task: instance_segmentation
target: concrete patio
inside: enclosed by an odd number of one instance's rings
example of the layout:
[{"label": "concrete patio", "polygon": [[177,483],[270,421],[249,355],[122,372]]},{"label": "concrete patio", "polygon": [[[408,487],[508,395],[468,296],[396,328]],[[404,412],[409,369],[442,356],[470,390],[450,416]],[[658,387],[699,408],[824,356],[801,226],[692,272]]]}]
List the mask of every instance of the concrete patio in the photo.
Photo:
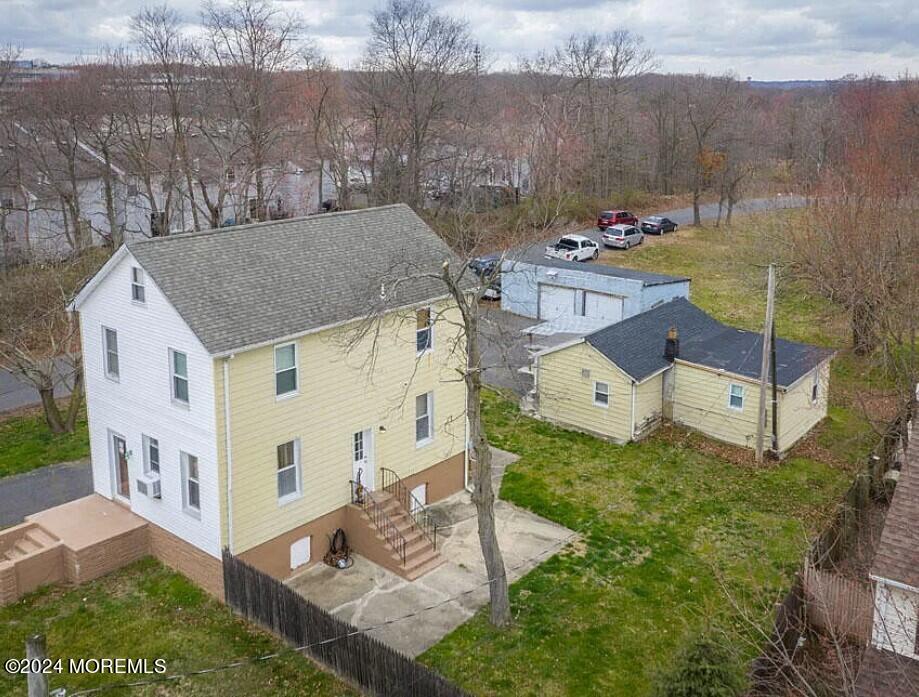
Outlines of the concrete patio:
[{"label": "concrete patio", "polygon": [[[487,577],[478,539],[475,509],[467,492],[463,491],[429,507],[444,527],[438,532],[438,548],[445,561],[438,567],[415,581],[407,581],[355,554],[353,566],[345,570],[338,570],[320,563],[289,579],[287,584],[305,597],[359,628],[366,628],[409,615],[414,616],[371,630],[371,635],[410,656],[417,656],[468,619],[488,601]],[[495,505],[497,532],[509,578],[513,582],[574,540],[573,531],[499,499]],[[513,454],[494,449],[496,492],[506,466],[518,458]]]}]

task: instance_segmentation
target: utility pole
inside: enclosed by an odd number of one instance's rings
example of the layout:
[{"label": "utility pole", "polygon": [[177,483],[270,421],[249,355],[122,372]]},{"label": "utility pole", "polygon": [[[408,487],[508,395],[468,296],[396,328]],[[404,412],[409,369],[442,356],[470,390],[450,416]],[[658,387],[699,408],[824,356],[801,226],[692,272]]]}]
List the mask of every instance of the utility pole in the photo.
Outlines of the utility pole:
[{"label": "utility pole", "polygon": [[774,264],[770,264],[768,269],[767,300],[766,316],[762,341],[762,354],[760,378],[760,388],[757,415],[756,462],[762,462],[764,449],[763,440],[764,436],[766,413],[766,388],[769,371],[774,319],[775,271]]},{"label": "utility pole", "polygon": [[30,668],[36,666],[40,669],[36,672],[30,671],[27,675],[27,681],[28,697],[48,697],[49,693],[49,688],[48,677],[41,669],[42,662],[47,658],[46,651],[46,643],[44,635],[36,635],[29,637],[26,641],[26,657],[30,663]]}]

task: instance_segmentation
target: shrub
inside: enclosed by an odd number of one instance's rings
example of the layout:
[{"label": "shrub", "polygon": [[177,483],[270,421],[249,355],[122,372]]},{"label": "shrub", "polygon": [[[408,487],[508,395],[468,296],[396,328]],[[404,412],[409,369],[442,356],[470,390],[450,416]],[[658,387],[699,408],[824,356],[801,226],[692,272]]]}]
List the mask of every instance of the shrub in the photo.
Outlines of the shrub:
[{"label": "shrub", "polygon": [[659,675],[655,683],[654,697],[735,697],[743,687],[735,659],[731,650],[724,644],[716,641],[704,633],[696,636],[678,652],[671,667]]}]

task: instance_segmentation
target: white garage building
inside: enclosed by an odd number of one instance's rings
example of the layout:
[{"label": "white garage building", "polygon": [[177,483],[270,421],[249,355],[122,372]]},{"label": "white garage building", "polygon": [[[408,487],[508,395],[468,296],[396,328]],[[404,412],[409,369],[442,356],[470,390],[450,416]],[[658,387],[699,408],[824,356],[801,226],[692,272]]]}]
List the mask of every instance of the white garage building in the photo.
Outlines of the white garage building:
[{"label": "white garage building", "polygon": [[536,251],[531,251],[516,259],[508,259],[503,263],[501,283],[502,292],[501,305],[502,310],[539,320],[541,325],[528,333],[541,334],[583,334],[622,320],[678,297],[689,298],[690,279],[615,267],[595,262],[575,262],[546,258]]}]

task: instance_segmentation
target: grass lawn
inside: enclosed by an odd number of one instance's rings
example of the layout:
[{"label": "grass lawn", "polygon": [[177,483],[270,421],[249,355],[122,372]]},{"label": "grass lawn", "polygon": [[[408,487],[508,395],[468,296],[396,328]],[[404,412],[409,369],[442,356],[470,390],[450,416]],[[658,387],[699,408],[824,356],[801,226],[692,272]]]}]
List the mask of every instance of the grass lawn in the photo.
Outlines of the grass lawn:
[{"label": "grass lawn", "polygon": [[[798,211],[782,211],[736,217],[731,227],[681,228],[676,234],[646,237],[645,244],[627,251],[607,250],[601,254],[601,263],[692,278],[690,296],[693,302],[721,321],[745,329],[762,331],[766,301],[766,265],[782,255],[781,240],[787,225],[796,223],[802,214]],[[784,276],[780,268],[776,296],[776,332],[782,338],[840,349],[831,369],[829,417],[816,434],[819,444],[840,461],[854,464],[868,454],[878,439],[864,415],[865,408],[884,417],[882,406],[872,402],[870,395],[886,386],[869,360],[859,358],[846,348],[851,343],[845,311],[805,286]],[[867,405],[862,403],[868,395]]]},{"label": "grass lawn", "polygon": [[5,418],[0,415],[0,477],[23,473],[42,466],[59,462],[76,460],[89,456],[89,445],[85,412],[80,418],[74,433],[58,436],[52,434],[46,424],[41,410],[34,410],[23,414]]},{"label": "grass lawn", "polygon": [[[12,606],[0,608],[0,658],[23,657],[25,637],[35,633],[45,633],[50,657],[70,658],[164,658],[168,675],[208,667],[246,657],[254,657],[277,651],[283,645],[266,633],[253,629],[181,575],[174,573],[152,559],[145,559],[99,580],[71,589],[51,587],[33,593]],[[353,691],[299,655],[291,653],[280,658],[238,668],[127,691],[117,690],[105,694],[125,694],[164,697],[171,695],[249,695],[312,696],[355,695]],[[69,694],[80,689],[145,677],[109,675],[64,675],[51,676],[51,687],[66,687]],[[12,677],[0,669],[0,695],[26,696],[25,676]]]},{"label": "grass lawn", "polygon": [[491,630],[484,610],[424,654],[423,660],[478,695],[648,695],[657,669],[666,666],[687,633],[707,623],[738,637],[736,645],[746,647],[736,658],[735,669],[741,674],[756,651],[748,641],[755,633],[729,606],[728,594],[756,607],[755,618],[764,623],[771,618],[771,604],[785,592],[811,534],[820,528],[851,480],[846,471],[801,457],[764,469],[741,467],[659,438],[623,447],[521,416],[513,404],[491,394],[484,407],[488,431],[493,444],[522,456],[505,474],[501,497],[585,534],[585,541],[545,562],[511,587],[514,628],[504,633]]}]

